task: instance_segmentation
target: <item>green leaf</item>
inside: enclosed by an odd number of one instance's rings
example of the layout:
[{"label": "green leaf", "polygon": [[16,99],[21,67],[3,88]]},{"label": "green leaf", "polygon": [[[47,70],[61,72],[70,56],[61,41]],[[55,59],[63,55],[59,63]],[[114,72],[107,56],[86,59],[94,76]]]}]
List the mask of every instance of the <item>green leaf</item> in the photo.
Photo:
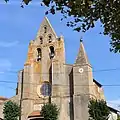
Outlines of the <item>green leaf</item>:
[{"label": "green leaf", "polygon": [[89,112],[89,120],[108,120],[109,117],[108,117],[110,113],[110,111],[108,107],[107,106],[106,102],[103,100],[93,100],[93,99],[89,101],[89,106],[88,104]]},{"label": "green leaf", "polygon": [[5,102],[3,110],[4,118],[4,120],[18,120],[18,116],[20,115],[20,108],[16,103],[11,101],[6,101],[8,102]]},{"label": "green leaf", "polygon": [[56,104],[50,103],[46,103],[48,104],[44,104],[43,108],[42,106],[41,114],[44,118],[44,120],[57,120],[58,118],[59,110]]}]

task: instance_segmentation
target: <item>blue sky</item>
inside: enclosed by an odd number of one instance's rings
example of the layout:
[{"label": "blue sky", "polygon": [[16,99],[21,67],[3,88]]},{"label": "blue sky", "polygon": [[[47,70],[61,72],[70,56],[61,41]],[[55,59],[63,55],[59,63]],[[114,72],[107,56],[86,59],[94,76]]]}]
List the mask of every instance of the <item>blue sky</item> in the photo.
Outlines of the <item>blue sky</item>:
[{"label": "blue sky", "polygon": [[[14,2],[6,4],[2,1],[4,0],[0,0],[0,55],[0,81],[12,81],[17,82],[17,71],[23,68],[23,65],[26,59],[29,41],[34,39],[35,38],[40,25],[44,17],[44,13],[46,9],[44,7],[40,7],[39,3],[35,2],[32,4],[23,8],[20,7],[20,2],[16,2],[19,0],[10,0]],[[83,42],[90,62],[93,68],[93,70],[97,70],[93,74],[95,79],[99,81],[102,84],[108,85],[109,84],[118,84],[120,85],[120,69],[107,71],[98,71],[104,69],[109,69],[120,68],[120,54],[115,54],[110,52],[109,49],[110,45],[109,44],[110,38],[106,36],[100,35],[99,34],[100,30],[101,32],[102,30],[97,23],[97,27],[91,30],[84,34],[82,33],[75,32],[71,29],[73,28],[69,28],[64,24],[66,23],[60,21],[61,16],[62,15],[59,14],[55,15],[49,15],[47,16],[56,32],[58,36],[62,34],[63,35],[65,39],[66,55],[66,62],[69,63],[74,63],[79,47],[79,41],[82,35],[83,39]],[[120,90],[120,86],[108,86],[104,86],[104,90],[105,94],[107,100],[112,102],[115,104],[119,104],[120,102],[120,96],[119,92]],[[10,97],[14,95],[15,95],[15,93],[16,83],[4,83],[0,82],[0,96]],[[9,71],[13,71],[14,72],[9,72]]]}]

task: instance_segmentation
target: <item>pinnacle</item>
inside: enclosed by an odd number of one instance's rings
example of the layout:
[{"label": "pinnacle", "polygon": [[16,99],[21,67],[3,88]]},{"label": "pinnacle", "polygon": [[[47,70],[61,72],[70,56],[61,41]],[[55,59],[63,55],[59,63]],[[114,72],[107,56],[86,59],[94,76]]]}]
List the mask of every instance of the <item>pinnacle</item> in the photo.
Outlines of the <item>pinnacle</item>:
[{"label": "pinnacle", "polygon": [[85,50],[82,40],[81,38],[80,40],[80,46],[79,50],[75,64],[89,64],[88,58],[86,53]]}]

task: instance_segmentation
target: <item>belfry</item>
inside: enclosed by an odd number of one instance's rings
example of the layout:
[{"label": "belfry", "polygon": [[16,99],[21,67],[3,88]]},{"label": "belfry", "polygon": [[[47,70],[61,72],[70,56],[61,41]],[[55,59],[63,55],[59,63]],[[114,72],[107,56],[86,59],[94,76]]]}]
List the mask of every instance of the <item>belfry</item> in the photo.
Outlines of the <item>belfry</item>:
[{"label": "belfry", "polygon": [[18,78],[18,82],[16,92],[16,96],[13,97],[9,100],[12,100],[16,102],[21,105],[21,120],[42,120],[43,118],[40,113],[42,107],[45,103],[50,102],[57,104],[57,105],[59,109],[59,120],[88,120],[88,101],[90,97],[95,97],[98,99],[104,99],[104,94],[101,88],[101,84],[96,81],[93,77],[91,63],[90,65],[82,40],[80,43],[80,47],[74,64],[67,64],[65,60],[65,56],[64,37],[62,36],[58,37],[55,32],[46,16],[40,26],[35,39],[30,41],[28,48],[28,51],[27,58],[24,64],[24,68],[23,69],[19,71]]}]

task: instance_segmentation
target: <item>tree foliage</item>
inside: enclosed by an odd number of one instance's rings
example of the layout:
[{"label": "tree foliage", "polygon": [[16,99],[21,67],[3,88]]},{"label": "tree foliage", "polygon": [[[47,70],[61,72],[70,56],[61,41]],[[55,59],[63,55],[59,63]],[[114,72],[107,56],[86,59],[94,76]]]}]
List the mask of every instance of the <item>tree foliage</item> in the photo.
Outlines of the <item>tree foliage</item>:
[{"label": "tree foliage", "polygon": [[117,120],[120,120],[120,116],[118,116]]},{"label": "tree foliage", "polygon": [[18,120],[18,117],[20,113],[20,108],[15,102],[9,101],[7,102],[5,102],[3,110],[4,118],[4,120]]},{"label": "tree foliage", "polygon": [[[47,12],[46,10],[46,14],[50,13],[54,14],[58,11],[63,14],[63,18],[62,16],[61,20],[66,19],[68,20],[67,25],[67,26],[71,27],[75,30],[79,32],[80,31],[85,32],[91,28],[95,27],[96,23],[96,21],[100,21],[102,23],[101,27],[103,27],[103,34],[105,35],[109,35],[111,38],[110,45],[111,43],[111,49],[109,50],[116,52],[120,52],[120,0],[39,0],[41,3],[41,5],[44,5],[50,8],[49,9]],[[24,2],[27,6],[29,3],[30,2],[35,0],[23,0],[23,4]],[[8,1],[10,0],[6,0],[4,1]],[[68,19],[71,18],[72,16],[72,19]],[[23,8],[23,5],[22,6]]]},{"label": "tree foliage", "polygon": [[88,107],[89,109],[89,120],[108,120],[110,112],[109,108],[107,106],[106,102],[102,100],[90,100]]},{"label": "tree foliage", "polygon": [[59,110],[56,104],[50,103],[45,104],[42,108],[41,113],[41,114],[44,118],[44,120],[57,120],[58,118]]}]

